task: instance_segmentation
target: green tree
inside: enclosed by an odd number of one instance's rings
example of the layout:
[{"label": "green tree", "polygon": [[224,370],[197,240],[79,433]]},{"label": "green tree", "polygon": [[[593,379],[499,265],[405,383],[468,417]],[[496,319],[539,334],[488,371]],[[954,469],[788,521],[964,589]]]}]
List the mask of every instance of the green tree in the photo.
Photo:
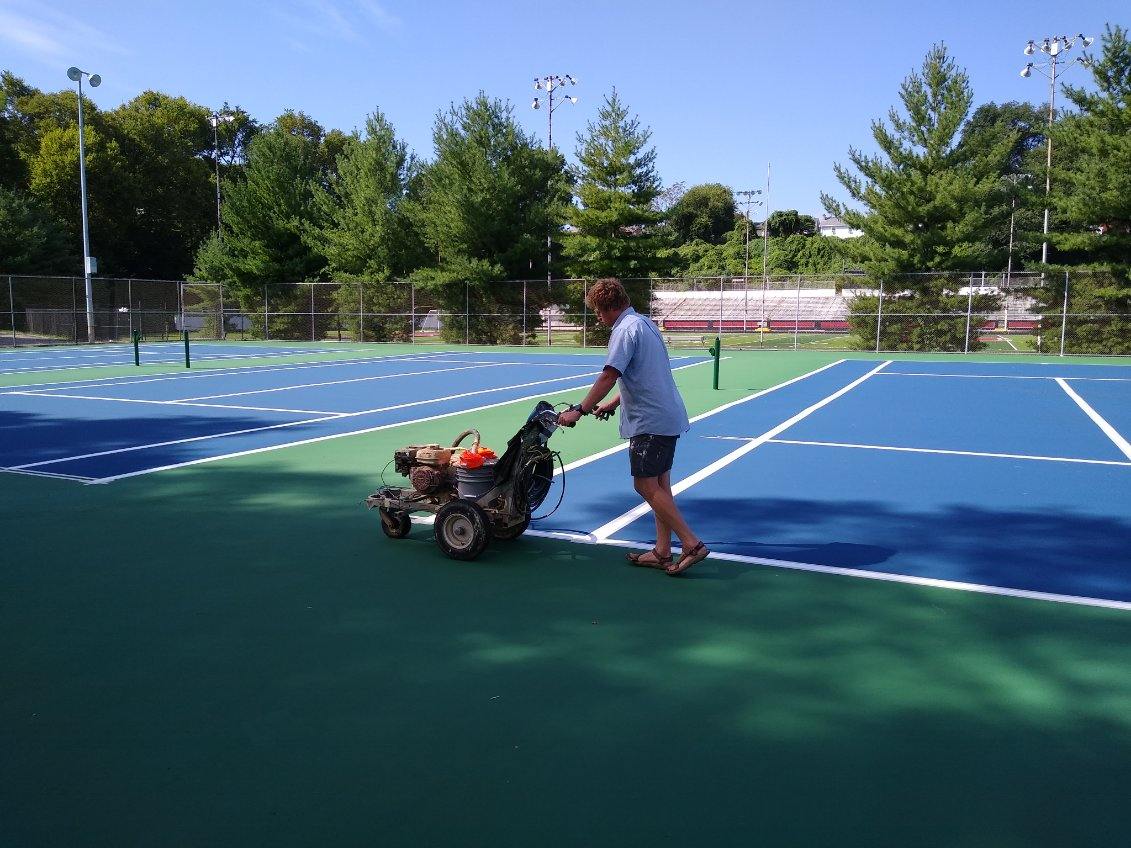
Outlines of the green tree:
[{"label": "green tree", "polygon": [[733,193],[728,187],[717,183],[692,186],[668,209],[667,220],[679,245],[698,240],[713,244],[720,244],[733,228],[735,219],[735,205]]},{"label": "green tree", "polygon": [[770,237],[795,235],[808,236],[816,235],[817,229],[817,224],[814,217],[800,214],[797,210],[780,210],[772,213],[767,221]]},{"label": "green tree", "polygon": [[930,49],[919,72],[907,76],[899,91],[906,115],[891,109],[888,116],[891,127],[878,120],[872,123],[873,137],[881,153],[872,156],[850,147],[849,156],[859,175],[837,163],[835,173],[848,194],[868,211],[855,210],[827,195],[821,195],[826,209],[869,237],[864,267],[873,278],[882,279],[902,272],[968,270],[998,267],[1000,258],[991,246],[987,236],[1001,226],[1003,215],[1001,176],[1015,138],[1002,134],[992,144],[962,145],[960,132],[969,112],[973,96],[966,73],[958,68],[942,44]]},{"label": "green tree", "polygon": [[107,115],[108,122],[114,128],[127,168],[121,177],[132,199],[128,207],[116,211],[128,224],[128,241],[119,260],[131,275],[173,279],[181,278],[192,268],[194,251],[215,227],[215,205],[211,163],[213,143],[208,111],[182,97],[174,97],[148,90]]},{"label": "green tree", "polygon": [[363,305],[367,312],[395,312],[403,309],[403,285],[390,285],[389,280],[405,279],[409,272],[427,260],[424,248],[404,207],[409,185],[419,167],[404,142],[397,139],[393,126],[379,110],[366,119],[366,137],[349,136],[326,187],[314,187],[314,204],[318,220],[308,239],[327,262],[326,273],[336,280],[358,280],[358,285],[345,285],[336,291],[335,302],[344,323],[358,340],[374,336],[382,340],[408,331],[404,322],[372,319],[362,329],[358,316]]},{"label": "green tree", "polygon": [[[1068,352],[1131,353],[1131,264],[1131,45],[1125,28],[1108,26],[1102,38],[1100,56],[1090,65],[1095,90],[1065,85],[1065,96],[1078,111],[1059,120],[1053,127],[1053,168],[1051,201],[1056,224],[1049,237],[1058,271],[1072,266],[1079,271],[1069,274],[1071,314],[1093,317],[1069,318],[1065,341]],[[1047,312],[1062,310],[1065,274],[1049,274],[1050,283],[1040,294]]]},{"label": "green tree", "polygon": [[[564,161],[559,152],[545,150],[513,120],[513,106],[482,94],[438,114],[433,132],[435,159],[424,170],[419,179],[419,195],[409,203],[409,211],[435,263],[418,271],[413,278],[433,288],[447,310],[464,311],[464,282],[471,283],[475,300],[492,312],[503,315],[515,312],[523,300],[521,286],[494,284],[544,271],[546,232],[559,230],[571,193]],[[480,341],[515,341],[522,320],[502,319],[471,327],[472,335]]]},{"label": "green tree", "polygon": [[[307,237],[311,224],[315,182],[320,178],[323,156],[320,141],[276,126],[253,139],[248,147],[248,163],[241,178],[224,182],[223,239],[213,233],[197,251],[193,275],[199,279],[228,283],[245,311],[261,316],[265,285],[272,300],[272,312],[285,312],[296,306],[287,300],[296,293],[283,285],[316,278],[327,263],[324,257],[312,248]],[[281,335],[295,333],[294,320],[278,316],[270,331]],[[263,321],[254,318],[251,326],[256,331]]]},{"label": "green tree", "polygon": [[[974,98],[967,78],[940,43],[929,51],[919,72],[908,75],[899,91],[905,113],[889,110],[890,128],[878,119],[871,126],[879,153],[871,156],[851,147],[848,155],[859,175],[837,163],[835,173],[848,194],[868,211],[854,210],[826,195],[821,196],[827,210],[866,235],[859,245],[865,270],[875,282],[898,282],[892,305],[884,305],[886,313],[905,310],[912,318],[885,323],[885,338],[879,341],[884,350],[978,348],[977,336],[967,340],[965,324],[966,299],[958,294],[962,275],[905,277],[897,275],[926,271],[955,272],[1000,267],[1002,258],[990,236],[1000,230],[1008,209],[1001,201],[1003,186],[1000,179],[1015,139],[1004,132],[993,143],[963,145],[960,134]],[[875,347],[875,321],[866,319],[879,308],[874,299],[855,298],[852,306],[859,320],[855,335],[865,348]],[[989,297],[980,297],[977,306],[983,310],[997,307]]]},{"label": "green tree", "polygon": [[52,274],[73,271],[81,265],[78,254],[68,254],[68,234],[50,211],[32,196],[26,193],[0,186],[0,271],[15,274]]},{"label": "green tree", "polygon": [[584,135],[579,132],[576,154],[579,161],[577,194],[581,205],[570,208],[570,219],[574,230],[565,241],[565,250],[571,271],[575,276],[598,277],[643,278],[666,267],[663,251],[666,239],[660,228],[662,216],[652,205],[661,192],[660,179],[655,167],[656,150],[648,145],[652,131],[641,127],[638,117],[632,116],[614,89],[599,109],[596,122],[590,122]]}]

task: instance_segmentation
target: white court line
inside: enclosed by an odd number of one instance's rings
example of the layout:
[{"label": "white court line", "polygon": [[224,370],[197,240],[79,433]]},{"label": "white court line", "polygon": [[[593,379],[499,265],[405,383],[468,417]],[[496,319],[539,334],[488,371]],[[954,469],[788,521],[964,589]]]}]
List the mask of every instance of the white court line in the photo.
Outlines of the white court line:
[{"label": "white court line", "polygon": [[100,401],[116,403],[127,403],[166,406],[180,406],[267,412],[277,412],[334,417],[343,417],[349,413],[315,410],[246,406],[230,404],[219,404],[197,403],[179,400],[159,400],[78,395],[68,394],[25,392],[11,392],[12,395],[42,398],[76,399],[87,401]]},{"label": "white court line", "polygon": [[[915,453],[950,455],[1068,463],[1104,465],[1131,467],[1131,462],[1035,455],[920,448],[872,445],[850,443],[781,439],[770,439],[767,443],[807,446],[813,446]],[[710,436],[704,438],[745,441],[747,437]]]},{"label": "white court line", "polygon": [[[355,417],[423,405],[433,404],[466,397],[576,379],[583,377],[595,377],[599,371],[590,374],[563,377],[461,393],[439,398],[426,399],[348,413],[335,413],[330,416],[225,432],[208,435],[126,447],[24,464],[12,467],[21,469],[148,449],[201,441],[270,430],[316,423],[328,420]],[[417,420],[432,420],[425,418],[407,422],[399,422],[396,426],[413,423]],[[282,444],[275,447],[286,447],[304,442]],[[353,435],[352,432],[333,436]],[[354,432],[370,432],[367,429]]]},{"label": "white court line", "polygon": [[0,388],[0,395],[16,390],[63,391],[73,388],[85,389],[181,380],[199,379],[221,376],[234,376],[352,365],[411,362],[431,363],[437,360],[430,356],[413,356],[373,357],[310,363],[293,363],[281,365],[254,365],[200,370],[189,374],[182,370],[139,377],[133,375],[31,384]]},{"label": "white court line", "polygon": [[185,398],[177,402],[184,402],[217,399],[229,397],[237,397],[310,388],[389,379],[422,375],[445,373],[466,370],[471,370],[513,364],[511,363],[492,363],[488,365],[476,364],[414,372],[404,372],[371,376],[284,386],[257,390],[244,391]]},{"label": "white court line", "polygon": [[[107,362],[92,362],[36,367],[18,367],[8,370],[0,371],[0,376],[15,376],[34,373],[41,373],[62,370],[74,370],[94,368],[125,367],[134,365],[132,356],[121,361]],[[247,359],[278,358],[289,356],[334,353],[338,351],[304,351],[299,353],[280,352],[267,354],[219,354],[213,355],[205,354],[192,357],[194,362],[214,361],[232,359]],[[158,356],[150,352],[144,359],[143,365],[158,365],[183,361],[183,356],[173,356],[164,351]],[[6,363],[0,363],[0,367],[8,368]],[[51,357],[48,359],[57,359],[65,357]],[[97,358],[93,355],[86,358]]]},{"label": "white court line", "polygon": [[[692,424],[744,403],[748,402],[785,387],[798,382],[847,361],[841,359],[801,375],[739,399],[719,406],[690,419]],[[622,442],[610,448],[574,461],[555,471],[555,476],[585,465],[627,449],[629,442]],[[693,366],[681,366],[673,371]],[[692,363],[695,365],[703,363]]]},{"label": "white court line", "polygon": [[0,472],[40,477],[52,478],[89,483],[94,482],[94,478],[84,476],[40,471],[24,470],[13,467],[0,467]]},{"label": "white court line", "polygon": [[[213,456],[101,478],[90,480],[92,484],[101,484],[113,482],[117,480],[183,467],[250,455],[369,433],[467,414],[518,403],[544,399],[544,392],[519,398],[510,399],[467,409],[433,415],[408,421],[385,424],[362,429],[332,434]],[[575,386],[568,386],[556,391],[561,392],[590,387],[588,383]],[[709,363],[710,359],[686,365],[674,370],[694,367]],[[567,378],[558,378],[542,382],[558,382]],[[597,371],[590,375],[576,375],[579,376],[596,376]],[[538,385],[534,383],[525,385]],[[479,394],[483,392],[470,393]]]},{"label": "white court line", "polygon": [[[671,487],[673,496],[677,495],[747,454],[777,435],[848,392],[868,379],[891,363],[889,359],[864,375],[810,406],[739,448],[682,480]],[[596,539],[605,539],[647,513],[651,510],[646,501],[598,528],[592,533]]]},{"label": "white court line", "polygon": [[1131,444],[1109,423],[1079,395],[1062,378],[1057,378],[1056,382],[1115,445],[1124,455],[1131,459]]},{"label": "white court line", "polygon": [[1019,375],[985,374],[959,374],[928,372],[906,372],[888,371],[879,376],[888,377],[926,377],[972,379],[999,379],[1048,381],[1065,379],[1074,381],[1089,382],[1131,382],[1131,377],[1126,378],[1104,377],[1085,377],[1071,376],[1067,377]]}]

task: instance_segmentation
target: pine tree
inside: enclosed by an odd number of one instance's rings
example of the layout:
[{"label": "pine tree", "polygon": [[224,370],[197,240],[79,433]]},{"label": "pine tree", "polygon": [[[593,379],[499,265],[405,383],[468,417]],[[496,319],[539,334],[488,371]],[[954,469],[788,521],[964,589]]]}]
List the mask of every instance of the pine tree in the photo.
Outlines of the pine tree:
[{"label": "pine tree", "polygon": [[877,279],[908,272],[973,270],[999,266],[1000,258],[989,241],[1002,216],[1000,175],[1004,170],[1015,138],[1001,131],[995,139],[980,133],[981,144],[960,144],[960,132],[970,110],[973,95],[965,72],[958,69],[943,45],[936,45],[927,53],[920,72],[907,76],[899,92],[906,114],[889,110],[890,128],[879,120],[872,122],[873,137],[881,153],[871,156],[851,147],[848,155],[859,176],[838,163],[834,172],[851,197],[865,206],[867,211],[854,210],[826,195],[821,196],[827,210],[865,233],[865,269]]},{"label": "pine tree", "polygon": [[641,128],[638,117],[632,117],[614,89],[598,112],[597,121],[588,123],[586,135],[578,134],[576,155],[580,164],[577,174],[579,206],[571,208],[570,222],[575,230],[565,240],[565,255],[573,275],[592,278],[607,277],[642,278],[662,269],[666,263],[660,254],[666,240],[659,227],[663,217],[653,206],[661,191],[661,183],[655,167],[656,149],[647,146],[651,136],[651,130]]},{"label": "pine tree", "polygon": [[[1131,246],[1131,43],[1125,28],[1108,26],[1102,38],[1100,57],[1090,64],[1096,91],[1065,85],[1065,96],[1079,110],[1053,125],[1053,169],[1050,202],[1055,213],[1055,229],[1048,235],[1056,271],[1068,270],[1070,304],[1065,336],[1065,352],[1131,354]],[[1040,297],[1049,313],[1062,311],[1065,273],[1052,273]]]}]

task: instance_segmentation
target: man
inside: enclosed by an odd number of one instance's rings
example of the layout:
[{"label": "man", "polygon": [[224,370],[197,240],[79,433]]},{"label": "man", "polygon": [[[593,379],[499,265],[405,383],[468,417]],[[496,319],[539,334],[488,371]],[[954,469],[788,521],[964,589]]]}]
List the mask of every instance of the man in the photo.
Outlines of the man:
[{"label": "man", "polygon": [[[674,381],[666,347],[655,324],[632,308],[626,291],[617,279],[600,279],[589,290],[585,300],[602,324],[611,327],[607,362],[585,398],[558,416],[559,425],[573,427],[582,416],[593,413],[604,421],[621,405],[620,436],[629,439],[630,468],[636,490],[653,510],[656,527],[656,546],[650,551],[628,554],[633,565],[662,569],[672,576],[681,574],[708,556],[709,551],[687,524],[674,501],[669,479],[678,437],[690,427],[686,409]],[[674,563],[671,554],[671,533],[679,537],[683,554]],[[619,379],[621,390],[611,401],[601,404]]]}]

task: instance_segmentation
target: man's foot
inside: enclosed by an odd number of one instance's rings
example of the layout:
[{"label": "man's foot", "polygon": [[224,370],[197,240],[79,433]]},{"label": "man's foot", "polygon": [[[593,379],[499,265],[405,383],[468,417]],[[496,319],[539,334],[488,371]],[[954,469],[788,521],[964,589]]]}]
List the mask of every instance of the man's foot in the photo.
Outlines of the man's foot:
[{"label": "man's foot", "polygon": [[705,546],[703,542],[699,541],[696,545],[682,553],[680,557],[674,564],[668,565],[665,569],[666,573],[672,576],[676,576],[685,572],[694,565],[706,558],[710,552]]},{"label": "man's foot", "polygon": [[650,551],[628,553],[627,558],[630,563],[637,566],[654,568],[659,569],[667,569],[672,565],[673,559],[671,555],[664,556],[659,554],[654,548]]}]

